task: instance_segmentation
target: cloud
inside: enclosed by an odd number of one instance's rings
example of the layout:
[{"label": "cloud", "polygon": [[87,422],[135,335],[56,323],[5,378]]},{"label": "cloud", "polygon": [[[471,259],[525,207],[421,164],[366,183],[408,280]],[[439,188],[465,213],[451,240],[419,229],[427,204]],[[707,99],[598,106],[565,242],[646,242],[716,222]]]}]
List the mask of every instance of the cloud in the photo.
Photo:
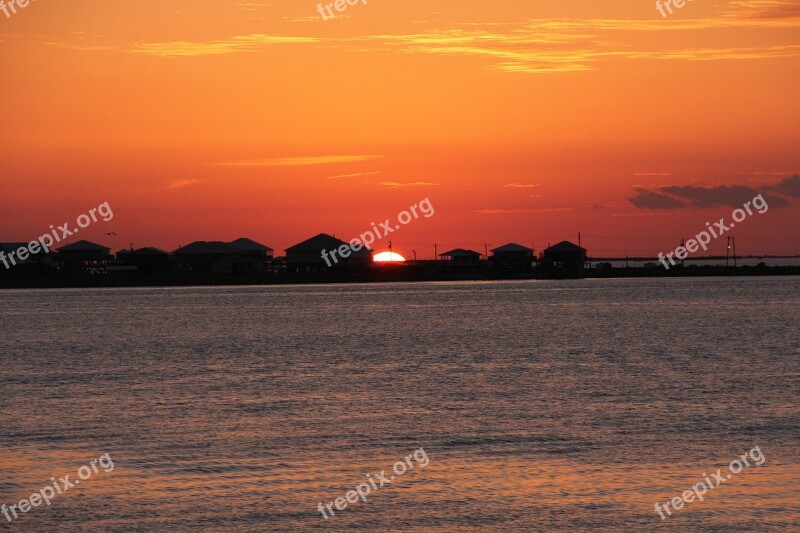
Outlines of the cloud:
[{"label": "cloud", "polygon": [[660,187],[660,191],[668,195],[686,200],[690,202],[690,207],[701,208],[707,208],[722,205],[732,207],[739,207],[746,201],[751,199],[759,193],[750,187],[737,185],[733,186],[719,186],[713,187],[691,186],[674,186]]},{"label": "cloud", "polygon": [[559,212],[571,210],[573,208],[564,207],[559,208],[528,209],[485,209],[475,210],[474,213],[485,214],[506,214],[529,213],[538,213]]},{"label": "cloud", "polygon": [[800,5],[794,0],[733,0],[728,3],[729,9],[725,17],[752,20],[767,19],[792,19],[800,17]]},{"label": "cloud", "polygon": [[372,172],[367,172],[347,174],[331,176],[325,178],[330,180],[334,179],[349,178],[356,177],[374,175],[381,173],[377,171]]},{"label": "cloud", "polygon": [[637,195],[627,199],[636,207],[642,209],[648,209],[652,210],[663,209],[675,209],[684,207],[683,203],[670,197],[660,193],[651,191],[641,187],[635,189]]},{"label": "cloud", "polygon": [[509,183],[511,184],[507,184],[503,185],[503,187],[508,188],[535,188],[541,186],[541,184],[534,184],[514,183]]},{"label": "cloud", "polygon": [[368,155],[339,155],[337,156],[312,156],[292,157],[276,158],[253,160],[247,160],[219,163],[215,166],[238,166],[247,167],[270,166],[301,166],[340,163],[360,162],[379,158],[384,156]]},{"label": "cloud", "polygon": [[169,189],[176,189],[181,188],[192,185],[201,181],[197,179],[180,179],[172,182],[166,187]]},{"label": "cloud", "polygon": [[131,52],[167,58],[188,57],[229,54],[240,52],[252,52],[264,49],[271,46],[285,44],[305,44],[319,42],[319,39],[311,37],[267,35],[261,34],[251,34],[230,37],[226,39],[207,41],[180,41],[145,43],[139,44],[132,47]]},{"label": "cloud", "polygon": [[794,172],[792,171],[754,171],[752,174],[756,176],[786,176],[787,174],[791,174]]},{"label": "cloud", "polygon": [[776,185],[771,185],[764,188],[792,198],[796,198],[800,199],[800,176],[796,175],[786,178]]},{"label": "cloud", "polygon": [[760,190],[774,193],[768,195],[754,188],[743,185],[722,185],[710,187],[690,185],[673,185],[650,189],[639,187],[635,189],[636,195],[628,199],[636,208],[653,210],[666,209],[691,208],[703,209],[719,206],[724,206],[736,208],[740,207],[760,194],[764,196],[770,207],[785,207],[790,204],[783,196],[794,198],[800,198],[800,176],[792,176],[775,185],[763,185]]},{"label": "cloud", "polygon": [[387,181],[379,184],[384,186],[392,188],[411,187],[436,186],[441,184],[419,181],[421,182],[410,182],[406,183]]},{"label": "cloud", "polygon": [[641,177],[644,176],[644,177],[651,176],[670,176],[671,174],[672,173],[664,172],[636,172],[632,175]]},{"label": "cloud", "polygon": [[[640,38],[638,33],[742,31],[760,28],[800,29],[800,9],[796,2],[782,2],[769,0],[751,1],[733,2],[706,18],[664,20],[656,17],[641,19],[534,19],[526,21],[503,23],[460,23],[427,22],[441,27],[412,33],[363,35],[355,37],[332,37],[247,34],[204,41],[178,41],[139,43],[128,48],[130,52],[168,58],[207,56],[263,51],[278,45],[317,45],[323,47],[377,53],[425,54],[484,58],[489,69],[517,73],[545,73],[595,70],[600,61],[621,59],[632,60],[678,60],[697,61],[800,57],[800,46],[777,31],[769,42],[762,42],[755,46],[712,46],[671,49]],[[713,42],[708,38],[698,36],[693,42]]]}]

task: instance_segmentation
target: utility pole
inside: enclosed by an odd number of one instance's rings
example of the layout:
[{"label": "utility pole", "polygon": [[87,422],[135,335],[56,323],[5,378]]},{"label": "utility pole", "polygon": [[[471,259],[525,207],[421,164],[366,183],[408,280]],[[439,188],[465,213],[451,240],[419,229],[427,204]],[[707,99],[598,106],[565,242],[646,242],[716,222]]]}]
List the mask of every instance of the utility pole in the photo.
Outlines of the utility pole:
[{"label": "utility pole", "polygon": [[727,237],[726,256],[726,267],[730,266],[729,265],[729,260],[731,248],[731,237],[729,236]]}]

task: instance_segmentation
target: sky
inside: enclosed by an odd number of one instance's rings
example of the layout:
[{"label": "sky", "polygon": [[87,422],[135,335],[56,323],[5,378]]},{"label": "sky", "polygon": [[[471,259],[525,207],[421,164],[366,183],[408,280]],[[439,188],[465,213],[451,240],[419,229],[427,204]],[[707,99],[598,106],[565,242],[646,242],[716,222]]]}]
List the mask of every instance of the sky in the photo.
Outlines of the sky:
[{"label": "sky", "polygon": [[[170,251],[195,240],[230,240],[245,236],[274,248],[277,256],[287,247],[323,231],[348,240],[428,198],[436,215],[412,221],[372,247],[410,255],[412,248],[422,260],[455,246],[479,251],[514,241],[538,250],[562,240],[580,241],[593,257],[651,256],[672,249],[761,193],[770,210],[749,216],[733,230],[739,254],[800,254],[800,0],[696,0],[660,13],[654,2],[642,0],[367,0],[323,20],[313,0],[38,0],[0,17],[0,199],[0,242],[28,241],[106,201],[113,209],[114,219],[85,228],[82,237],[115,249],[153,245]],[[725,255],[724,237],[713,242],[709,253]]]}]

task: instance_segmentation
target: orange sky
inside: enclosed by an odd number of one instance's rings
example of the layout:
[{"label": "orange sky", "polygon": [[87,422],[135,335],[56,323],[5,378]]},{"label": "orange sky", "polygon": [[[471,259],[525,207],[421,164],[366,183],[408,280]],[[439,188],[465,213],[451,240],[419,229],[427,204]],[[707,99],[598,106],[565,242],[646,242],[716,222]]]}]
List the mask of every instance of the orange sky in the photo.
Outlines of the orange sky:
[{"label": "orange sky", "polygon": [[[0,241],[27,241],[107,200],[115,220],[88,228],[82,236],[115,248],[152,245],[171,250],[192,240],[230,240],[245,235],[279,250],[322,231],[348,239],[428,196],[437,210],[434,217],[413,222],[392,235],[395,251],[433,257],[433,248],[495,246],[513,241],[537,247],[581,234],[591,255],[641,255],[667,251],[732,211],[730,195],[771,191],[771,210],[736,227],[738,253],[800,253],[800,180],[786,179],[800,172],[800,0],[693,1],[663,19],[652,2],[640,0],[368,0],[325,22],[313,0],[37,0],[8,18],[0,10],[0,69],[3,73],[0,106]],[[662,199],[667,186],[688,187],[672,209],[655,209],[645,201],[651,193]],[[720,202],[697,200],[719,193]],[[712,251],[724,254],[723,238]]]}]

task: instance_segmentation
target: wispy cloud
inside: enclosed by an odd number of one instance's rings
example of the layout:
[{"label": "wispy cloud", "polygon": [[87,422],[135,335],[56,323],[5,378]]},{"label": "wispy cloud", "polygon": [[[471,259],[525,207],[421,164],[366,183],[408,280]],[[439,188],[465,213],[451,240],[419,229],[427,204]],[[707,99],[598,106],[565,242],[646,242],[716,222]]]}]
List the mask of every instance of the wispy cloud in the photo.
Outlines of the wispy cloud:
[{"label": "wispy cloud", "polygon": [[325,178],[331,180],[336,179],[351,178],[364,176],[375,175],[379,174],[381,172],[375,171],[371,172],[367,172],[347,174],[331,176]]},{"label": "wispy cloud", "polygon": [[[594,70],[603,61],[619,59],[636,60],[705,61],[800,57],[800,49],[795,32],[776,32],[769,40],[754,46],[729,46],[708,44],[683,48],[669,47],[650,40],[641,40],[640,33],[710,32],[691,41],[703,43],[740,42],[728,39],[720,41],[720,32],[763,28],[800,29],[800,3],[795,0],[740,0],[717,6],[712,14],[704,18],[676,18],[665,20],[655,16],[644,19],[600,19],[548,18],[517,22],[451,23],[440,21],[424,22],[438,27],[413,33],[379,34],[343,37],[255,34],[234,35],[201,41],[171,41],[138,43],[128,47],[129,52],[165,58],[181,58],[264,51],[276,46],[301,46],[310,45],[366,52],[393,52],[405,54],[425,54],[484,58],[486,68],[505,72],[524,73],[568,72]],[[290,20],[309,22],[317,17],[308,16]]]},{"label": "wispy cloud", "polygon": [[740,19],[791,19],[800,18],[800,4],[795,0],[731,0],[728,4],[728,9],[724,16],[729,18]]},{"label": "wispy cloud", "polygon": [[636,172],[632,174],[635,176],[645,176],[643,177],[652,176],[669,176],[672,174],[668,172]]},{"label": "wispy cloud", "polygon": [[381,182],[382,186],[393,188],[413,187],[436,186],[440,185],[439,183],[423,182],[424,181],[414,182],[405,182],[407,183],[400,182],[389,181],[385,182]]},{"label": "wispy cloud", "polygon": [[535,188],[540,186],[542,184],[536,184],[516,183],[509,183],[511,184],[507,184],[503,185],[503,187],[508,188]]},{"label": "wispy cloud", "polygon": [[268,35],[260,34],[251,34],[247,35],[234,36],[227,39],[206,41],[177,41],[146,43],[139,44],[132,47],[131,52],[167,58],[188,57],[228,54],[240,52],[254,52],[276,45],[317,43],[319,39],[312,37]]},{"label": "wispy cloud", "polygon": [[559,212],[572,210],[574,208],[564,207],[559,208],[526,209],[503,209],[499,208],[491,209],[483,209],[475,210],[474,213],[485,214],[506,214],[529,213],[540,213]]},{"label": "wispy cloud", "polygon": [[794,174],[794,171],[756,171],[751,173],[756,176],[785,176]]},{"label": "wispy cloud", "polygon": [[201,180],[195,179],[181,179],[170,182],[167,186],[168,189],[176,189],[186,187],[197,183]]},{"label": "wispy cloud", "polygon": [[[315,16],[298,17],[296,18],[282,17],[290,22],[299,23],[304,23],[308,22],[317,23],[323,19],[319,14]],[[354,18],[352,15],[348,15],[340,13],[336,13],[334,17],[328,17],[327,21],[345,20]]]},{"label": "wispy cloud", "polygon": [[248,160],[217,163],[216,166],[252,167],[269,166],[296,166],[319,165],[341,163],[346,163],[366,161],[382,157],[375,155],[337,155],[333,156],[306,156]]}]

